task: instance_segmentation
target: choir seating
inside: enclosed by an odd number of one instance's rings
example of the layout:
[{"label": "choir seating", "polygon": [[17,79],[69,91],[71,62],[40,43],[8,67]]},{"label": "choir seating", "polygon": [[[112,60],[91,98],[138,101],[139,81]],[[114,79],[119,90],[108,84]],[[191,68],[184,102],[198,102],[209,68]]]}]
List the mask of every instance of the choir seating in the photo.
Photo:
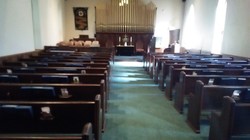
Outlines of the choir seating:
[{"label": "choir seating", "polygon": [[249,88],[238,95],[235,96],[240,96],[239,99],[238,99],[234,97],[225,96],[223,99],[222,109],[219,111],[212,111],[211,118],[209,136],[209,140],[227,140],[240,139],[245,140],[250,139],[250,120],[249,122],[250,114],[250,97]]},{"label": "choir seating", "polygon": [[135,45],[135,53],[138,54],[143,54],[144,52],[143,42],[140,40],[138,40]]}]

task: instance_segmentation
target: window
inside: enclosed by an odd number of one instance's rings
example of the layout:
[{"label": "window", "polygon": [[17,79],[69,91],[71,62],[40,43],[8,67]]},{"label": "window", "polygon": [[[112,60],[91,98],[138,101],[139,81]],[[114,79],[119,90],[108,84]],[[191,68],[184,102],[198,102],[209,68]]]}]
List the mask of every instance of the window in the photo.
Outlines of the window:
[{"label": "window", "polygon": [[214,31],[213,39],[212,48],[211,52],[215,54],[220,54],[221,52],[222,44],[224,33],[225,21],[226,17],[227,1],[225,0],[219,0],[217,7],[216,14],[215,18]]}]

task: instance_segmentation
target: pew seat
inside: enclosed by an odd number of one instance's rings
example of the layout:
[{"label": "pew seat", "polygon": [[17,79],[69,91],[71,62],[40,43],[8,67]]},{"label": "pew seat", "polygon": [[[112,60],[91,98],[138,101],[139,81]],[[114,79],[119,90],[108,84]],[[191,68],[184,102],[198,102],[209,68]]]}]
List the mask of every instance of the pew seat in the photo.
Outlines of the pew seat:
[{"label": "pew seat", "polygon": [[106,96],[104,81],[103,80],[98,84],[58,84],[52,83],[54,84],[48,83],[49,84],[41,83],[0,83],[0,100],[3,101],[9,101],[7,100],[16,101],[20,101],[24,100],[33,101],[46,101],[50,102],[59,101],[92,101],[94,100],[96,95],[100,94],[101,101],[102,115],[102,131],[104,131],[105,127],[105,112],[107,112],[107,106],[106,108],[107,103]]},{"label": "pew seat", "polygon": [[[72,137],[73,138],[79,139],[88,138],[85,135],[91,132],[91,129],[88,123],[91,123],[93,126],[93,130],[94,136],[96,140],[101,140],[101,121],[102,117],[101,113],[102,111],[100,105],[100,95],[97,95],[95,100],[86,102],[82,101],[55,101],[51,102],[43,101],[14,101],[10,100],[8,101],[0,101],[0,139],[9,139],[13,138],[20,139],[24,139],[28,136],[32,138],[38,136],[42,139],[48,138],[55,139],[59,139],[65,136],[64,139]],[[85,130],[88,128],[89,130]]]}]

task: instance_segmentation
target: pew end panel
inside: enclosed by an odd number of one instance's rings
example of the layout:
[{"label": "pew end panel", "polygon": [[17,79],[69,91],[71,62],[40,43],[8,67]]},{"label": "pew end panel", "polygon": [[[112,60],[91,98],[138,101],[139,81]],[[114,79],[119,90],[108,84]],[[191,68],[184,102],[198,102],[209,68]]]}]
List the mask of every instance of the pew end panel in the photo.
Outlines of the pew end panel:
[{"label": "pew end panel", "polygon": [[229,96],[225,96],[223,100],[223,106],[221,112],[217,112],[213,111],[212,114],[210,127],[209,136],[209,140],[228,140],[234,138],[245,139],[249,139],[250,137],[250,121],[248,121],[250,116],[250,104],[248,103],[235,102],[235,100]]},{"label": "pew end panel", "polygon": [[199,100],[201,97],[202,89],[204,85],[204,83],[203,82],[198,80],[196,83],[195,90],[195,92],[194,93],[190,93],[189,101],[189,105],[187,117],[187,122],[190,127],[195,131],[193,132],[200,133],[200,127],[199,123],[200,119],[201,109],[199,108],[201,104],[200,100]]},{"label": "pew end panel", "polygon": [[236,91],[241,91],[241,92],[249,88],[249,86],[229,86],[209,85],[200,84],[202,83],[201,81],[197,81],[197,83],[200,82],[196,88],[195,94],[190,96],[191,97],[190,99],[187,117],[187,122],[192,129],[196,132],[199,132],[200,130],[200,125],[201,115],[206,115],[208,119],[212,117],[209,115],[210,114],[212,110],[221,110],[222,106],[222,101],[224,96],[232,96],[235,90]]}]

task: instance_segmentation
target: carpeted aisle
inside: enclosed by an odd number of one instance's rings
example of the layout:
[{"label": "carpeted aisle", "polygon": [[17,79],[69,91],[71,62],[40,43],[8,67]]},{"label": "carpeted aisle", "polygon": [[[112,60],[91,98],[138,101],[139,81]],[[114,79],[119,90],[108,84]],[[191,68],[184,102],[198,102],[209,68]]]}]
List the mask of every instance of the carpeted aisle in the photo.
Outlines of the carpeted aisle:
[{"label": "carpeted aisle", "polygon": [[204,140],[208,138],[204,137],[202,138],[201,134],[196,134],[189,128],[185,122],[185,116],[178,113],[173,107],[172,102],[168,101],[163,94],[153,82],[146,73],[142,67],[142,62],[140,62],[141,56],[133,58],[129,57],[128,61],[122,61],[122,59],[126,59],[126,57],[120,57],[116,56],[116,60],[118,59],[121,61],[116,61],[112,66],[110,84],[110,98],[108,102],[109,110],[106,114],[106,118],[107,122],[105,131],[102,136],[103,140]]}]

